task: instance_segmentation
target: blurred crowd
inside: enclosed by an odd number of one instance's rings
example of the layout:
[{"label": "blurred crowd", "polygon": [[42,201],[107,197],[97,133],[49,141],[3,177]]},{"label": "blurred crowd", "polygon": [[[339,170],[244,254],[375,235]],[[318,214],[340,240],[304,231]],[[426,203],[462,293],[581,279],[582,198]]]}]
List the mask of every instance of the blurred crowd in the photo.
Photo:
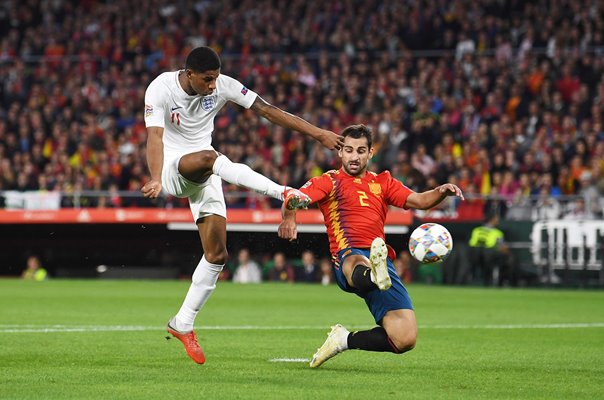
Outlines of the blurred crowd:
[{"label": "blurred crowd", "polygon": [[[277,106],[335,132],[352,123],[366,123],[375,131],[376,154],[370,167],[377,172],[386,169],[412,189],[422,190],[447,181],[459,184],[469,200],[458,205],[454,200],[431,212],[437,216],[480,217],[489,206],[512,218],[602,218],[604,206],[604,4],[600,1],[561,0],[385,1],[338,0],[317,2],[291,1],[124,1],[10,0],[0,3],[0,190],[64,192],[63,207],[74,206],[68,194],[91,190],[103,191],[104,196],[78,199],[80,207],[153,206],[147,199],[119,195],[126,191],[138,191],[148,177],[145,158],[144,93],[148,83],[163,71],[182,68],[187,52],[200,45],[213,46],[223,58],[222,72],[234,77]],[[338,166],[336,155],[303,136],[277,127],[246,111],[227,107],[217,117],[213,145],[217,150],[279,182],[299,187],[309,178]],[[264,197],[241,195],[241,188],[226,186],[229,207],[266,208],[280,205]],[[182,206],[180,200],[167,199],[165,206]]]},{"label": "blurred crowd", "polygon": [[[327,258],[317,258],[311,249],[302,251],[300,258],[288,259],[282,251],[271,254],[250,254],[250,250],[244,247],[239,250],[235,259],[231,260],[222,271],[220,279],[242,284],[267,282],[286,282],[319,283],[325,285],[335,283],[335,278],[333,274],[331,260]],[[413,274],[418,279],[429,281],[419,273],[417,262],[413,263],[408,252],[401,252],[393,262],[395,266],[397,273],[405,283],[411,283]]]}]

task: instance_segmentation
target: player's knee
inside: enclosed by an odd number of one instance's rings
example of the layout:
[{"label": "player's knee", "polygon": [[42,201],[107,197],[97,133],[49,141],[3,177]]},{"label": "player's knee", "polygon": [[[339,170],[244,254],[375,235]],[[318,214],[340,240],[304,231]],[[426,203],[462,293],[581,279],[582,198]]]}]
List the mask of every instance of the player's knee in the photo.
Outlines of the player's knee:
[{"label": "player's knee", "polygon": [[228,258],[228,253],[225,247],[221,249],[219,249],[205,252],[204,254],[206,259],[209,263],[221,265],[225,264]]},{"label": "player's knee", "polygon": [[415,347],[416,343],[416,334],[413,330],[412,332],[398,332],[393,335],[389,335],[390,340],[394,346],[395,346],[399,353],[403,353],[411,350]]},{"label": "player's knee", "polygon": [[213,150],[203,150],[205,151],[200,151],[198,154],[198,159],[197,161],[202,169],[209,170],[211,171],[213,167],[215,161],[217,157],[217,153]]}]

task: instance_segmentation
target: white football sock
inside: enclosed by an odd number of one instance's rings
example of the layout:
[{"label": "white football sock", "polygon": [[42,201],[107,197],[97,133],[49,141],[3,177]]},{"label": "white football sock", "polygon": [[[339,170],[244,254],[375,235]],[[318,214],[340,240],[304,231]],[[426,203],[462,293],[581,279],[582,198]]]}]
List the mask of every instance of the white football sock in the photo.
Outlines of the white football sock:
[{"label": "white football sock", "polygon": [[286,187],[276,183],[262,175],[254,171],[247,165],[238,163],[234,163],[228,159],[225,155],[220,155],[215,161],[213,167],[213,173],[219,176],[224,180],[228,182],[251,189],[262,194],[281,200],[283,200],[283,193]]},{"label": "white football sock", "polygon": [[187,332],[193,329],[195,319],[199,311],[206,302],[216,287],[216,282],[224,265],[213,264],[208,262],[204,255],[201,259],[193,274],[192,282],[184,301],[178,313],[172,321],[173,327],[177,330],[183,332]]}]

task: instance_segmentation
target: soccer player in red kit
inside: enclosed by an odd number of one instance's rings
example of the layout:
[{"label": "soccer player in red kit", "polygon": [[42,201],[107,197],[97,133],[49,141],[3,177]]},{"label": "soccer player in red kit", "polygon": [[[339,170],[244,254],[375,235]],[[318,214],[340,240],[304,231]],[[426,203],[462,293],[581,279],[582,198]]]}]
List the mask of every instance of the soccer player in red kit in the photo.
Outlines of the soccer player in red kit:
[{"label": "soccer player in red kit", "polygon": [[[403,208],[426,209],[433,207],[449,196],[463,197],[461,190],[455,184],[447,183],[422,193],[414,192],[392,177],[388,171],[377,174],[367,171],[368,161],[373,155],[371,130],[363,125],[352,125],[343,130],[344,146],[338,151],[342,161],[342,169],[329,171],[308,181],[300,190],[311,198],[311,203],[317,203],[324,217],[333,260],[333,268],[338,285],[342,290],[356,294],[364,299],[378,326],[370,330],[350,332],[340,324],[334,325],[325,342],[314,355],[310,363],[310,368],[316,368],[339,353],[349,349],[390,352],[399,354],[413,349],[416,341],[417,325],[411,300],[392,263],[393,256],[384,241],[384,226],[388,207],[392,205]],[[289,210],[284,203],[283,218],[278,231],[280,238],[293,240],[297,237],[296,210]]]}]

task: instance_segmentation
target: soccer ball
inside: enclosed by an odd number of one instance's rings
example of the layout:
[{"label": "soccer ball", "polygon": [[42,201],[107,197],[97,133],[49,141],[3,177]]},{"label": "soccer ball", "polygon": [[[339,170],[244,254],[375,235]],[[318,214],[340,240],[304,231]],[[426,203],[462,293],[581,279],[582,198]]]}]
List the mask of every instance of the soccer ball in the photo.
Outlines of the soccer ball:
[{"label": "soccer ball", "polygon": [[420,262],[425,264],[430,263],[435,263],[444,261],[452,251],[453,243],[452,237],[449,231],[442,225],[434,223],[425,223],[416,228],[411,234],[409,242],[409,250],[412,256]]}]

